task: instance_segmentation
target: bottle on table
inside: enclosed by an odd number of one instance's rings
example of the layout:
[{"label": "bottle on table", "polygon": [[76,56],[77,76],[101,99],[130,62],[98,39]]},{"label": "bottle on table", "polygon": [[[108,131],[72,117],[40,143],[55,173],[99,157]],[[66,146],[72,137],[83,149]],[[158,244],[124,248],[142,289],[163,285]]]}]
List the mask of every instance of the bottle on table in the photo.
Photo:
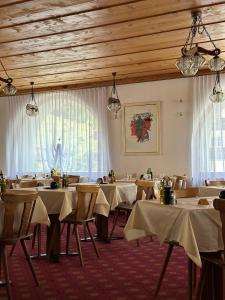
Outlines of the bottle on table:
[{"label": "bottle on table", "polygon": [[153,180],[153,174],[151,168],[149,168],[147,169],[148,179]]},{"label": "bottle on table", "polygon": [[115,172],[112,170],[111,169],[108,175],[110,183],[114,183],[116,180]]},{"label": "bottle on table", "polygon": [[4,193],[6,190],[6,181],[4,177],[2,170],[0,173],[0,185],[1,193]]},{"label": "bottle on table", "polygon": [[63,174],[62,179],[62,187],[65,188],[66,186],[66,178],[65,174]]},{"label": "bottle on table", "polygon": [[164,197],[165,191],[164,186],[164,182],[165,181],[161,180],[160,185],[160,204],[164,204]]}]

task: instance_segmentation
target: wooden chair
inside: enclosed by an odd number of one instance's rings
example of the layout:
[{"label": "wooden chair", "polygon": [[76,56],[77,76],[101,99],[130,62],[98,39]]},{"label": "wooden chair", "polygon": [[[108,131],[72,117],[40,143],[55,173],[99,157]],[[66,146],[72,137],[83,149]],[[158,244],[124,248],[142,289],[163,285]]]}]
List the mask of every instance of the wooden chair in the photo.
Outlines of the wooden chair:
[{"label": "wooden chair", "polygon": [[199,196],[200,189],[197,187],[190,187],[185,189],[181,189],[175,190],[176,199],[177,198],[190,198],[194,197]]},{"label": "wooden chair", "polygon": [[[225,299],[225,248],[224,250],[215,252],[200,253],[203,265],[201,270],[201,274],[197,293],[196,300],[204,300],[203,291],[204,293],[204,287],[207,287],[210,283],[212,286],[210,290],[214,293],[210,295],[210,299]],[[224,246],[225,244],[225,199],[215,199],[213,203],[215,209],[219,211],[222,224],[222,235]],[[219,287],[214,285],[219,284]],[[219,270],[219,275],[217,274]]]},{"label": "wooden chair", "polygon": [[171,178],[173,178],[173,184],[172,188],[175,190],[184,189],[186,189],[187,185],[187,176],[185,175],[181,176],[179,175],[175,175]]},{"label": "wooden chair", "polygon": [[20,184],[20,188],[23,188],[36,187],[38,186],[38,181],[36,180],[33,180],[29,181],[25,182],[27,181],[21,181]]},{"label": "wooden chair", "polygon": [[[165,241],[168,245],[168,249],[165,257],[163,265],[157,285],[155,293],[155,296],[157,296],[160,290],[161,285],[171,256],[174,246],[178,246],[180,245],[176,242],[172,241]],[[181,189],[175,190],[176,199],[177,198],[190,198],[198,196],[199,194],[200,189],[197,187],[192,187],[185,189]],[[194,287],[196,284],[196,266],[197,265],[193,264],[193,283],[189,283],[192,284],[193,284]]]},{"label": "wooden chair", "polygon": [[7,255],[7,251],[6,246],[11,245],[15,245],[17,241],[20,241],[23,250],[32,273],[35,282],[38,287],[39,283],[37,278],[28,252],[26,247],[25,240],[29,239],[33,236],[29,231],[31,221],[35,205],[38,194],[35,192],[22,192],[8,191],[2,195],[4,210],[3,226],[3,230],[0,239],[0,253],[6,285],[7,291],[8,299],[11,299],[11,293],[9,275],[8,268]]},{"label": "wooden chair", "polygon": [[53,175],[55,176],[52,176],[53,181],[57,182],[58,184],[60,181],[61,176],[57,175]]},{"label": "wooden chair", "polygon": [[21,180],[22,179],[6,179],[6,189],[13,189],[13,184],[20,184]]},{"label": "wooden chair", "polygon": [[80,176],[78,175],[68,175],[68,182],[69,184],[74,183],[79,183],[80,179]]},{"label": "wooden chair", "polygon": [[125,212],[126,214],[126,222],[131,212],[136,201],[141,200],[142,198],[143,193],[144,191],[146,195],[145,198],[147,200],[155,198],[155,191],[154,193],[155,182],[153,181],[142,180],[138,179],[140,180],[136,180],[135,184],[137,185],[137,190],[136,199],[132,204],[130,203],[123,202],[118,205],[115,209],[115,210],[111,232],[109,238],[109,242],[112,238],[112,237],[115,227],[117,223],[118,218],[121,212]]},{"label": "wooden chair", "polygon": [[69,254],[68,247],[69,244],[70,230],[71,225],[74,225],[74,231],[79,255],[80,259],[81,266],[84,266],[82,251],[80,242],[80,238],[78,230],[78,225],[83,225],[87,229],[97,256],[99,258],[99,254],[92,234],[89,225],[89,223],[94,221],[95,219],[93,215],[96,201],[97,197],[100,187],[92,185],[79,185],[76,187],[77,197],[77,206],[75,210],[61,222],[67,224],[67,234],[66,249],[66,253]]},{"label": "wooden chair", "polygon": [[205,180],[205,185],[208,186],[225,186],[225,181],[217,181]]}]

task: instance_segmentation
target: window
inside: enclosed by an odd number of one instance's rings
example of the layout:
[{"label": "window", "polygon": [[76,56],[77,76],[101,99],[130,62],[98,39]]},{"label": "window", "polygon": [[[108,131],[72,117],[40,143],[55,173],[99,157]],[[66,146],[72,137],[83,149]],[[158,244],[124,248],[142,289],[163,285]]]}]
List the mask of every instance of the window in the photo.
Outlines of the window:
[{"label": "window", "polygon": [[[108,137],[108,130],[106,104],[107,96],[107,90],[103,88],[101,89],[93,89],[78,91],[59,92],[43,94],[38,94],[36,98],[39,108],[39,115],[33,118],[29,117],[25,114],[25,106],[27,101],[27,97],[11,97],[9,110],[15,111],[14,112],[9,124],[8,141],[8,147],[11,158],[8,157],[8,168],[10,176],[39,173],[49,173],[52,167],[65,173],[84,175],[94,179],[102,176],[106,174],[110,168]],[[15,110],[15,101],[17,109]]]}]

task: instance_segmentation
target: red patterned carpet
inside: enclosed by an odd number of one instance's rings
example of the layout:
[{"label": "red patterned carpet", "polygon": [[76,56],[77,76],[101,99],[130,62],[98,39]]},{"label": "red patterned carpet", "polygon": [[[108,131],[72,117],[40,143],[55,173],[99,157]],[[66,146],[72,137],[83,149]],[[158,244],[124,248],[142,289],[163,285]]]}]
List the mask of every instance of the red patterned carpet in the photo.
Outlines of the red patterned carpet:
[{"label": "red patterned carpet", "polygon": [[[45,299],[54,300],[69,299],[89,300],[96,299],[119,300],[149,300],[153,299],[164,300],[183,300],[187,299],[187,259],[182,248],[176,248],[174,251],[158,297],[154,298],[154,291],[159,275],[162,263],[167,247],[164,245],[160,246],[159,242],[155,238],[153,242],[147,239],[140,241],[140,245],[138,248],[135,242],[128,242],[124,240],[114,240],[109,244],[102,242],[97,242],[101,257],[100,259],[97,258],[90,242],[83,242],[82,246],[85,263],[84,269],[80,267],[79,256],[68,257],[62,256],[59,263],[51,263],[44,257],[40,259],[33,260],[33,264],[40,282],[40,287],[36,287],[26,262],[18,245],[12,257],[9,258],[9,265],[10,277],[12,281],[12,291],[14,300],[25,299],[41,300]],[[6,299],[5,287],[0,287],[0,299]],[[75,242],[71,237],[71,250],[75,248]],[[62,250],[65,243],[63,235],[62,244]],[[122,228],[118,230],[121,231],[114,234],[122,233]],[[30,250],[30,242],[27,242],[28,247]]]}]

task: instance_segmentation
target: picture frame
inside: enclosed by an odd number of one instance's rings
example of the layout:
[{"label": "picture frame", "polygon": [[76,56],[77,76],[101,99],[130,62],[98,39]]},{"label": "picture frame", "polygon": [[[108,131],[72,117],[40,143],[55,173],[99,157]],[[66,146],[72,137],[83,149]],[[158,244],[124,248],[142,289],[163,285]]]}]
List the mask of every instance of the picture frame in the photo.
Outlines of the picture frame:
[{"label": "picture frame", "polygon": [[124,104],[123,123],[124,154],[128,155],[141,155],[158,154],[160,151],[160,101],[154,101],[156,102],[150,101],[152,102],[138,103],[134,103]]}]

